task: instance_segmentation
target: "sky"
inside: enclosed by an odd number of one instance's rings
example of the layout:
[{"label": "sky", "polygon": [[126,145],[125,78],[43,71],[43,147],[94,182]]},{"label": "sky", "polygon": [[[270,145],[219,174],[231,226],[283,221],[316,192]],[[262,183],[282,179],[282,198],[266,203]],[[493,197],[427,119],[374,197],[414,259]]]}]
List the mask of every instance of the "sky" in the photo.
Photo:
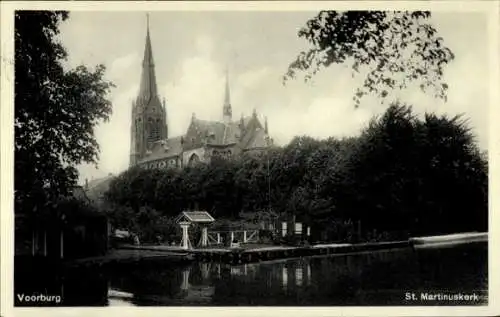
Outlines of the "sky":
[{"label": "sky", "polygon": [[[184,134],[194,112],[199,119],[221,120],[226,66],[229,73],[233,118],[238,119],[242,113],[249,115],[255,108],[262,118],[267,115],[271,135],[277,144],[284,145],[297,135],[307,135],[318,138],[350,136],[358,134],[373,116],[381,114],[386,109],[377,99],[369,99],[356,110],[351,97],[363,78],[351,76],[350,69],[342,65],[332,66],[318,74],[312,82],[305,82],[300,78],[282,86],[282,76],[299,52],[309,47],[307,42],[297,36],[298,30],[318,12],[312,11],[269,12],[253,11],[223,12],[195,11],[178,12],[172,11],[150,12],[150,29],[159,93],[166,99],[169,130],[169,137]],[[131,104],[138,91],[146,31],[146,12],[88,12],[76,11],[70,13],[70,18],[61,25],[61,40],[69,54],[68,66],[104,64],[107,68],[106,77],[116,85],[109,96],[113,106],[113,113],[109,122],[101,124],[96,128],[96,136],[101,148],[100,158],[97,169],[92,165],[80,165],[80,181],[94,179],[124,171],[129,161]],[[449,84],[448,102],[444,103],[416,90],[408,90],[403,95],[403,101],[411,104],[417,113],[429,111],[454,115],[463,113],[469,121],[480,147],[486,151],[488,144],[489,74],[488,17],[480,12],[436,12],[431,20],[446,44],[455,53],[455,59],[445,70],[445,81]]]}]

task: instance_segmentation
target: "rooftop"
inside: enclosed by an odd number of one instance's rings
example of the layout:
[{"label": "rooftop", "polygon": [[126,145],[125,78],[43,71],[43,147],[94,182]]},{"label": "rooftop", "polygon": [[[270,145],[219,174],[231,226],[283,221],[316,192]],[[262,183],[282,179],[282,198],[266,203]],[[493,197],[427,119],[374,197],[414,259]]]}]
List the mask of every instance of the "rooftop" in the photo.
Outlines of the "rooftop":
[{"label": "rooftop", "polygon": [[209,223],[215,221],[215,220],[208,212],[204,211],[183,211],[177,218],[177,222],[183,221],[187,221],[195,223]]}]

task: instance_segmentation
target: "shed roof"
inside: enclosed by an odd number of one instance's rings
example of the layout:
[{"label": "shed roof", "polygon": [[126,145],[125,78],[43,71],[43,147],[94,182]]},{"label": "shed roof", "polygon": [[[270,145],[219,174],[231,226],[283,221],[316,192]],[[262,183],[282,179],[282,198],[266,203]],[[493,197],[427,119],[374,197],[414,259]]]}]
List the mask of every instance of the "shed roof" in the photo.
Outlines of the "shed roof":
[{"label": "shed roof", "polygon": [[176,221],[178,222],[183,221],[187,221],[195,223],[210,223],[216,220],[207,212],[205,211],[184,211],[178,216]]}]

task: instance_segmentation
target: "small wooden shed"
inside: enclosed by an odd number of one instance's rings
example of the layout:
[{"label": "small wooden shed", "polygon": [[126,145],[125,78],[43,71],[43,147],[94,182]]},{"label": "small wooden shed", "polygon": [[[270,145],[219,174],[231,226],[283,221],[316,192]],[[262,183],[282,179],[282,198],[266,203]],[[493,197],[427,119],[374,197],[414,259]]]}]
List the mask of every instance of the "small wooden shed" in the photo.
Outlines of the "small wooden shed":
[{"label": "small wooden shed", "polygon": [[193,248],[189,238],[189,227],[193,224],[200,225],[201,229],[201,236],[198,246],[204,247],[208,245],[208,229],[207,225],[212,224],[215,220],[208,212],[204,211],[183,211],[176,219],[176,221],[180,226],[182,230],[182,238],[181,245],[183,249],[188,249]]}]

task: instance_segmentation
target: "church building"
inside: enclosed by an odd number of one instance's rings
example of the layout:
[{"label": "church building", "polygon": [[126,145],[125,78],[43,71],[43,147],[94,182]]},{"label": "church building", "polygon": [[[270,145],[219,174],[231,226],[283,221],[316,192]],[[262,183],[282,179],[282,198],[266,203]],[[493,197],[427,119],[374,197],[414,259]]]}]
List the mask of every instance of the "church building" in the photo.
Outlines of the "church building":
[{"label": "church building", "polygon": [[222,157],[230,159],[247,152],[257,152],[265,151],[273,142],[269,135],[268,130],[267,118],[261,123],[255,109],[250,116],[242,116],[235,120],[233,119],[228,76],[226,71],[226,81],[220,121],[209,121],[200,119],[193,113],[190,123],[184,135],[170,137],[167,119],[167,106],[165,100],[160,97],[157,86],[151,40],[148,23],[139,92],[137,98],[132,104],[130,166],[140,165],[149,168],[161,168],[174,167],[181,168],[201,162],[209,162],[212,157]]}]

